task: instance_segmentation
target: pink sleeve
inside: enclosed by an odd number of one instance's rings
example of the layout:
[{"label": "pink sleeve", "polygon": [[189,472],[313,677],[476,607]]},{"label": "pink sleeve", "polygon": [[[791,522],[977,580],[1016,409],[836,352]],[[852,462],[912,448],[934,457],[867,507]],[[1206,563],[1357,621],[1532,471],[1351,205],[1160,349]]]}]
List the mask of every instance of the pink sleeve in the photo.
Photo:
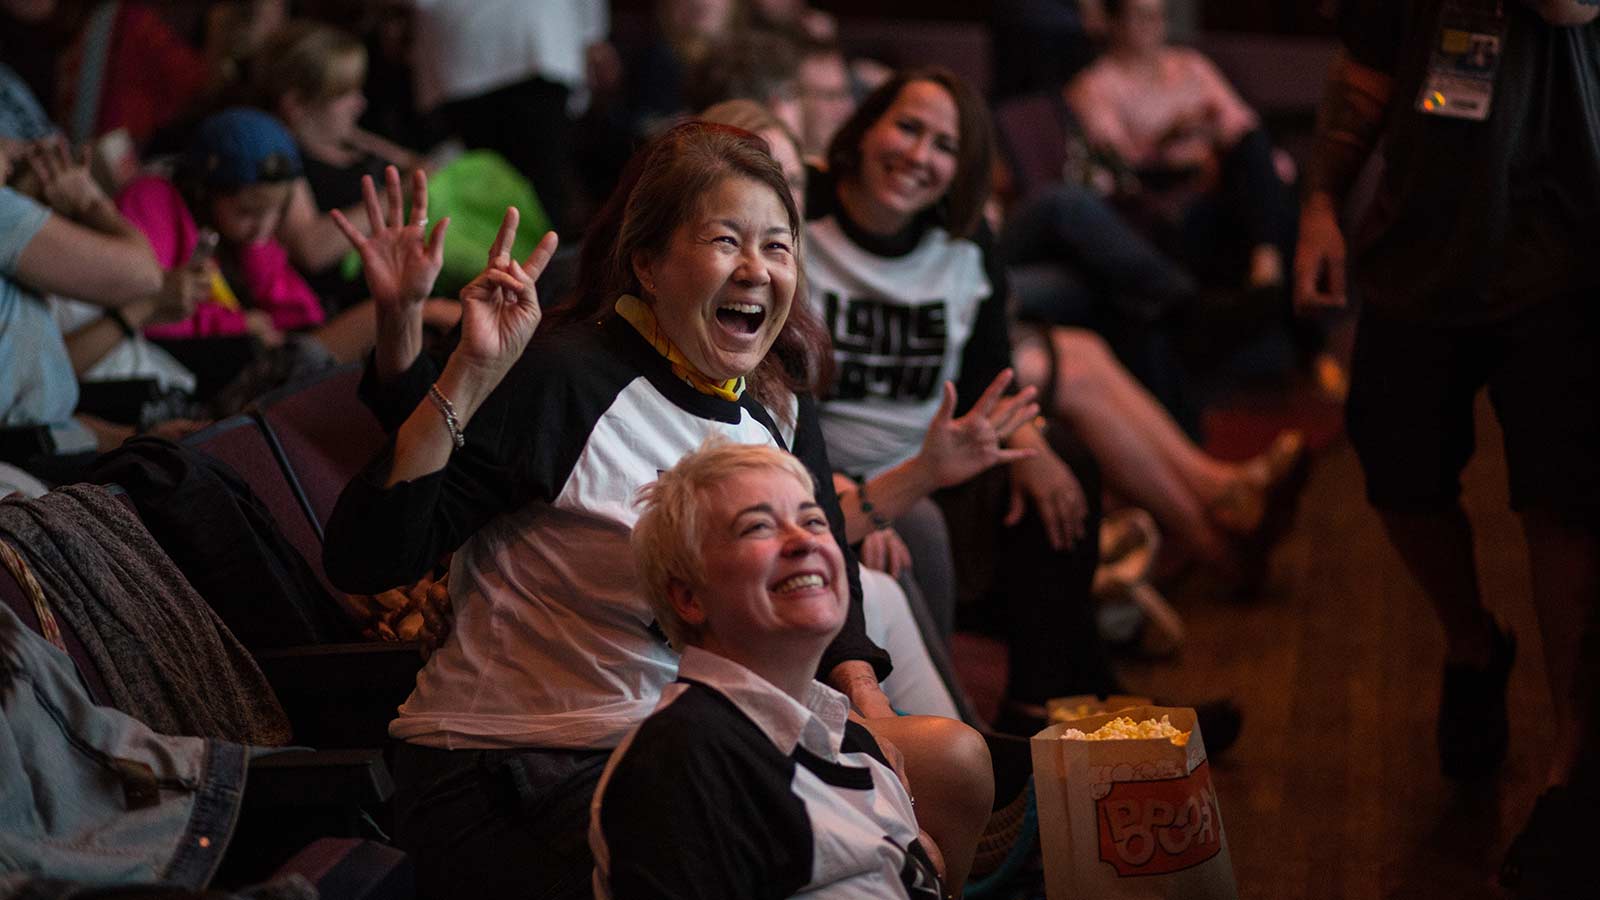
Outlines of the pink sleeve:
[{"label": "pink sleeve", "polygon": [[302,330],[323,323],[325,316],[320,300],[303,278],[291,265],[286,251],[275,238],[240,249],[239,260],[243,274],[256,307],[269,313],[275,326],[282,331]]},{"label": "pink sleeve", "polygon": [[1149,154],[1150,148],[1141,146],[1124,125],[1119,107],[1114,97],[1114,84],[1116,76],[1102,66],[1092,65],[1077,76],[1065,89],[1064,98],[1078,119],[1085,136],[1093,147],[1113,151],[1129,164],[1138,165]]},{"label": "pink sleeve", "polygon": [[[143,177],[129,184],[118,196],[117,205],[120,211],[145,234],[162,269],[172,269],[189,259],[195,247],[197,228],[179,193],[171,183],[156,177]],[[146,327],[143,332],[148,336],[161,339],[182,339],[199,337],[236,335],[245,333],[245,321],[242,313],[208,300],[199,304],[192,316],[182,321]]]},{"label": "pink sleeve", "polygon": [[174,268],[191,255],[196,241],[196,225],[176,188],[169,182],[158,177],[146,176],[129,183],[118,196],[116,201],[119,211],[142,231],[150,243],[159,264],[165,269]]},{"label": "pink sleeve", "polygon": [[1257,115],[1237,93],[1214,63],[1201,53],[1190,50],[1187,62],[1196,82],[1205,93],[1207,106],[1213,111],[1218,134],[1224,146],[1230,147],[1246,134],[1258,127],[1259,121]]}]

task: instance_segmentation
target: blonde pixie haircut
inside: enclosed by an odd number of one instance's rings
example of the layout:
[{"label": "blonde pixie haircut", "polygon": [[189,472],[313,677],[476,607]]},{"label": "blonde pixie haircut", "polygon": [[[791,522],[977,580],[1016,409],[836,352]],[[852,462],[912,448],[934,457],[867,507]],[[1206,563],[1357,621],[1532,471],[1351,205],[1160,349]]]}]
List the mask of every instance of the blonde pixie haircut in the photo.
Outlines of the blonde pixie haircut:
[{"label": "blonde pixie haircut", "polygon": [[708,489],[740,471],[772,471],[790,476],[815,494],[815,483],[809,470],[795,456],[769,445],[736,444],[715,435],[639,491],[636,502],[643,510],[632,530],[631,543],[637,568],[653,613],[672,646],[679,650],[698,642],[698,630],[682,620],[672,605],[668,586],[675,581],[697,587],[703,585],[704,565],[700,550],[705,525],[702,514]]}]

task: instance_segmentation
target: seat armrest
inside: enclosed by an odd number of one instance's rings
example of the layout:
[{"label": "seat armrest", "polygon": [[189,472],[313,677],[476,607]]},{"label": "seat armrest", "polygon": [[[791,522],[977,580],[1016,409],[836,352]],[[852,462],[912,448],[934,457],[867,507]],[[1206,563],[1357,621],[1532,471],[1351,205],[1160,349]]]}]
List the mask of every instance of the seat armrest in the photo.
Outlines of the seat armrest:
[{"label": "seat armrest", "polygon": [[249,766],[245,804],[252,808],[303,808],[341,806],[372,808],[386,804],[394,792],[394,783],[380,749],[374,748],[359,749],[313,750],[290,749],[253,759]]}]

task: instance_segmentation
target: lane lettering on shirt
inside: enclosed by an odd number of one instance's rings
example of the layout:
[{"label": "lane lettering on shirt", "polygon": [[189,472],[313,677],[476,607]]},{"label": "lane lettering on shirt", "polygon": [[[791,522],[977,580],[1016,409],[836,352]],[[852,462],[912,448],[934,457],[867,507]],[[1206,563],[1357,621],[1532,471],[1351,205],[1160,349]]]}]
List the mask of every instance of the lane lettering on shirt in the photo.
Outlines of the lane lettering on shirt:
[{"label": "lane lettering on shirt", "polygon": [[940,375],[949,346],[948,303],[941,299],[912,303],[887,302],[873,297],[843,297],[835,291],[823,292],[824,315],[834,343],[837,372],[830,399],[857,400],[871,397],[889,400],[928,400],[940,389]]}]

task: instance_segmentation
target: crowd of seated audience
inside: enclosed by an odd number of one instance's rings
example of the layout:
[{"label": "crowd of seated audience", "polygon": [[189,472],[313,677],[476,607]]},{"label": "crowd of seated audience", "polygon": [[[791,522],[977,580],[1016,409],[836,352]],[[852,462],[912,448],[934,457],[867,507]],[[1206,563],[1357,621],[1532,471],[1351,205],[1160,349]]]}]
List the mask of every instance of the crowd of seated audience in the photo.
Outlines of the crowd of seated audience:
[{"label": "crowd of seated audience", "polygon": [[[336,4],[242,1],[184,15],[151,3],[0,0],[0,494],[79,482],[98,455],[141,433],[177,440],[275,390],[347,363],[365,366],[359,394],[388,442],[346,486],[321,536],[331,584],[365,596],[408,587],[446,564],[452,622],[390,726],[395,843],[412,855],[422,896],[753,895],[823,888],[908,897],[959,895],[992,812],[1023,796],[1029,737],[1054,696],[1126,693],[1102,621],[1101,567],[1127,553],[1104,510],[1142,507],[1167,537],[1166,570],[1198,564],[1240,595],[1258,590],[1310,464],[1303,437],[1290,431],[1243,464],[1215,459],[1195,443],[1193,408],[1096,330],[1104,317],[1061,313],[1078,300],[1046,284],[1018,307],[1012,270],[1038,261],[1075,270],[1092,305],[1161,309],[1120,317],[1120,327],[1160,332],[1201,290],[1116,203],[1076,184],[1041,197],[998,196],[991,108],[976,88],[942,67],[891,70],[846,56],[834,17],[795,0],[658,0],[640,47],[613,45],[604,0],[432,0]],[[1235,288],[1281,289],[1283,237],[1255,201],[1284,189],[1261,123],[1199,57],[1161,45],[1159,0],[1106,3],[1111,49],[1063,90],[1091,142],[1137,170],[1181,168],[1239,205],[1226,230],[1248,260]],[[999,720],[979,719],[947,664],[956,622],[985,624],[1007,644],[1009,666]],[[1242,715],[1217,684],[1192,697],[1213,754],[1238,737]],[[1136,102],[1150,77],[1176,90],[1160,121]],[[466,197],[486,173],[515,190],[486,211]],[[866,772],[844,789],[826,771]],[[805,616],[773,613],[777,595]]]}]

